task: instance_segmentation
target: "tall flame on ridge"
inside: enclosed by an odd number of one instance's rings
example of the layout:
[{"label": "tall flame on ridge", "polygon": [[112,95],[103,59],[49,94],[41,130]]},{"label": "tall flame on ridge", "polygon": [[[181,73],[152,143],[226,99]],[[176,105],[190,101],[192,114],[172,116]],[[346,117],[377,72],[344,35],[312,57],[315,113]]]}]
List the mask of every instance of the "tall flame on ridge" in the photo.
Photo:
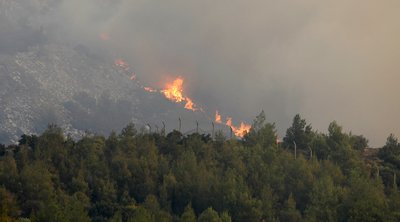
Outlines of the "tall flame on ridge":
[{"label": "tall flame on ridge", "polygon": [[179,77],[176,79],[171,83],[167,83],[166,85],[166,89],[162,90],[162,92],[166,98],[170,100],[178,103],[184,101],[185,101],[185,99],[183,95],[183,79],[180,77]]},{"label": "tall flame on ridge", "polygon": [[194,111],[198,110],[197,106],[193,101],[193,100],[186,96],[184,96],[183,89],[183,85],[184,81],[182,77],[178,77],[171,83],[167,83],[165,89],[161,91],[165,97],[171,101],[178,103],[185,102],[186,102],[184,108],[190,110]]}]

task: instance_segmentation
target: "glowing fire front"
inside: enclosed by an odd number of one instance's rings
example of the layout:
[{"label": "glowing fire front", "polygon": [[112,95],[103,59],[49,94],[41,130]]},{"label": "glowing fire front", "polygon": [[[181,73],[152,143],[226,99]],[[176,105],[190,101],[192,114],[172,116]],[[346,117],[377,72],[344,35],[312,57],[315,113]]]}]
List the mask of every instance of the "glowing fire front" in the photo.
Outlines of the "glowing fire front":
[{"label": "glowing fire front", "polygon": [[[141,86],[142,89],[148,92],[154,93],[159,92],[164,95],[167,99],[176,103],[180,103],[185,102],[184,108],[193,111],[199,111],[204,112],[204,110],[200,107],[190,98],[184,95],[183,85],[185,80],[181,77],[179,77],[171,82],[166,84],[164,90],[159,90],[149,87],[145,86]],[[216,110],[215,117],[215,122],[218,123],[223,124],[230,127],[235,135],[242,138],[251,129],[251,125],[246,124],[242,122],[239,126],[235,126],[232,122],[232,118],[228,117],[226,119],[226,123],[222,122],[222,118],[220,113]],[[132,70],[131,69],[128,63],[121,59],[116,59],[114,65],[126,71]],[[139,83],[135,74],[136,73],[132,73],[130,79]]]},{"label": "glowing fire front", "polygon": [[[171,83],[167,83],[165,89],[161,91],[164,96],[171,101],[178,103],[185,102],[185,104],[184,108],[188,109],[189,110],[195,111],[199,110],[202,111],[202,109],[197,107],[199,106],[195,104],[192,99],[184,95],[183,85],[184,81],[182,77],[178,77],[172,82]],[[251,129],[251,125],[241,122],[242,123],[238,126],[233,125],[232,120],[229,116],[226,120],[226,121],[225,125],[230,127],[235,135],[238,137],[244,137],[245,134]],[[217,110],[215,116],[215,120],[218,124],[219,123],[223,124],[222,119],[220,114]]]},{"label": "glowing fire front", "polygon": [[179,77],[176,79],[171,83],[167,83],[164,89],[161,91],[165,97],[171,101],[178,103],[185,102],[186,102],[184,108],[189,110],[196,111],[198,110],[198,106],[193,102],[193,100],[186,96],[184,96],[183,89],[183,85],[184,81],[182,77]]}]

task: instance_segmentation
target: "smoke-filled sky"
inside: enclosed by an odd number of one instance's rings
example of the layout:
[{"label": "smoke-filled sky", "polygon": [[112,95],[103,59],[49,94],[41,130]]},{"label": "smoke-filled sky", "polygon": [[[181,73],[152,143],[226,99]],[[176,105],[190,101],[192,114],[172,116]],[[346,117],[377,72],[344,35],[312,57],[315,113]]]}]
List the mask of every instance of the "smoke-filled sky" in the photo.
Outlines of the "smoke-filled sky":
[{"label": "smoke-filled sky", "polygon": [[[187,94],[212,114],[217,109],[223,114],[231,116],[236,120],[250,121],[264,108],[269,121],[275,122],[282,135],[296,113],[300,113],[316,129],[323,132],[331,121],[336,120],[348,131],[368,137],[372,146],[381,146],[390,132],[400,136],[400,101],[399,97],[400,63],[400,0],[377,1],[373,0],[329,0],[325,1],[311,0],[296,1],[288,0],[273,1],[269,0],[223,0],[219,1],[211,0],[196,1],[178,0],[163,1],[143,0],[64,0],[54,10],[50,10],[38,23],[49,28],[49,35],[54,39],[90,45],[100,52],[111,52],[111,56],[123,58],[132,65],[139,79],[152,86],[161,87],[164,80],[180,75],[185,79]],[[104,42],[98,37],[102,33],[108,33],[110,39]]]}]

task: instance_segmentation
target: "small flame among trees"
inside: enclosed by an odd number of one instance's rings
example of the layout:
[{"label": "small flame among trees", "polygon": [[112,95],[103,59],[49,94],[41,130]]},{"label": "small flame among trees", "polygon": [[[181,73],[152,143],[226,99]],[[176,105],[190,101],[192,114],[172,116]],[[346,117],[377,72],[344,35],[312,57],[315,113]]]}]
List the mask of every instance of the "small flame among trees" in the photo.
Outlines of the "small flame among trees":
[{"label": "small flame among trees", "polygon": [[241,122],[240,126],[238,126],[230,125],[226,124],[232,128],[232,130],[236,136],[243,138],[250,130],[251,129],[251,125],[247,124],[243,122]]},{"label": "small flame among trees", "polygon": [[[251,125],[241,122],[242,123],[238,126],[234,126],[232,122],[232,118],[227,116],[225,125],[230,127],[235,135],[239,137],[244,137],[245,134],[248,133],[251,128]],[[216,111],[215,120],[218,123],[222,123],[221,116],[218,111]]]}]

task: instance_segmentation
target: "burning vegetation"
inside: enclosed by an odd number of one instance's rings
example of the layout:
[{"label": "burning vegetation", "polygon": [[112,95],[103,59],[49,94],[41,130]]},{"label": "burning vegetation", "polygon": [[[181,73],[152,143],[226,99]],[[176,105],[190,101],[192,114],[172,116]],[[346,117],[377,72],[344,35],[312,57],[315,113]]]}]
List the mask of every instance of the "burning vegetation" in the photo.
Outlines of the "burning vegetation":
[{"label": "burning vegetation", "polygon": [[222,123],[221,119],[221,115],[219,113],[217,109],[215,116],[215,121],[218,123]]},{"label": "burning vegetation", "polygon": [[[164,97],[170,101],[177,103],[184,103],[184,108],[193,112],[197,111],[204,112],[204,110],[189,97],[185,95],[184,90],[184,81],[183,77],[179,76],[171,82],[166,82],[164,89],[158,90],[151,87],[145,86],[139,86],[144,90],[151,93],[157,93],[157,92],[161,93]],[[251,129],[251,125],[241,122],[239,126],[235,126],[232,121],[232,117],[227,117],[225,122],[222,121],[221,114],[216,110],[215,118],[215,122],[221,124],[228,126],[236,136],[242,138]],[[131,69],[128,63],[121,59],[116,59],[114,65],[125,71],[130,71]],[[129,78],[139,83],[136,78],[136,74],[131,74],[133,75]]]},{"label": "burning vegetation", "polygon": [[227,117],[225,123],[222,122],[222,118],[220,113],[219,113],[217,109],[215,116],[215,122],[222,124],[224,124],[232,129],[232,131],[235,135],[239,137],[243,137],[246,133],[248,133],[252,126],[243,122],[238,126],[234,126],[232,122],[232,118],[231,117]]},{"label": "burning vegetation", "polygon": [[184,108],[190,110],[195,111],[199,110],[198,106],[193,102],[193,100],[183,94],[183,85],[184,81],[182,77],[178,77],[171,83],[167,83],[164,89],[161,91],[164,96],[171,101],[178,103],[185,102],[185,104]]}]

